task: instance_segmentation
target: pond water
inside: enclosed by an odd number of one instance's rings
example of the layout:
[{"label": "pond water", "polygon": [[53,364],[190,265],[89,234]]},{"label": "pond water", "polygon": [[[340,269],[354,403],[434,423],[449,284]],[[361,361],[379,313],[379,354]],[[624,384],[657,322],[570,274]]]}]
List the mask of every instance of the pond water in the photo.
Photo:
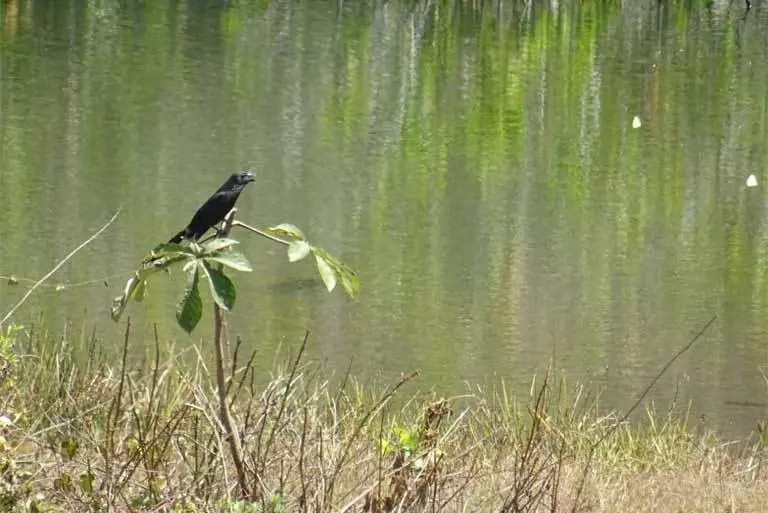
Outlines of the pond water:
[{"label": "pond water", "polygon": [[[726,433],[744,434],[768,413],[768,208],[768,4],[717,1],[657,2],[406,2],[160,0],[149,2],[0,0],[0,275],[19,278],[19,286],[0,286],[0,310],[6,312],[30,285],[122,208],[116,223],[71,260],[15,314],[16,323],[38,323],[42,311],[50,330],[93,329],[108,343],[118,345],[124,325],[109,320],[109,305],[147,250],[183,228],[196,208],[234,169],[251,168],[258,178],[240,197],[238,217],[261,228],[288,221],[358,271],[362,286],[357,300],[326,292],[311,262],[288,263],[283,248],[253,235],[237,234],[255,272],[235,276],[239,295],[229,328],[263,356],[268,370],[277,346],[295,347],[309,328],[311,354],[339,373],[351,362],[355,375],[387,380],[419,368],[421,385],[447,395],[503,379],[514,392],[526,394],[532,376],[550,366],[600,392],[605,407],[625,409],[671,356],[714,316],[718,319],[650,394],[658,408],[690,405],[692,420]],[[210,311],[190,338],[174,323],[175,304],[184,286],[184,275],[177,273],[154,281],[147,302],[129,306],[134,332],[132,351],[142,353],[156,322],[161,336],[183,348],[210,336]],[[758,186],[745,186],[752,173]]]}]

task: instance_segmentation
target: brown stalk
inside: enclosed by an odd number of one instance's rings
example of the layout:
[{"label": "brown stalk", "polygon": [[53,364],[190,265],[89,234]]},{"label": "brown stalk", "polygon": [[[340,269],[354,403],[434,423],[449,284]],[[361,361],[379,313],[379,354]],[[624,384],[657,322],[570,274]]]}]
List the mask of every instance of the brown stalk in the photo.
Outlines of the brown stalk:
[{"label": "brown stalk", "polygon": [[[225,377],[223,340],[226,323],[220,307],[214,301],[214,347],[216,370],[216,378],[221,422],[224,429],[224,436],[229,444],[231,454],[236,471],[241,495],[245,497],[251,497],[251,491],[249,486],[240,437],[235,427],[227,399],[227,385]],[[236,209],[232,209],[225,217],[220,235],[227,236],[232,226]]]}]

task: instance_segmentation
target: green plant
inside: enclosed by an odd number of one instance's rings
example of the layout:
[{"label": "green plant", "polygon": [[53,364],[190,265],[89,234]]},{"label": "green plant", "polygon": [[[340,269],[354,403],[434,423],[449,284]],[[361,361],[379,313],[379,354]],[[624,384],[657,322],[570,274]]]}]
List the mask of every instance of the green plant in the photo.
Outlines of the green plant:
[{"label": "green plant", "polygon": [[305,258],[310,254],[314,255],[319,274],[329,292],[332,292],[339,281],[349,297],[354,297],[359,287],[359,281],[354,271],[333,256],[322,249],[310,244],[301,230],[292,224],[285,223],[269,228],[268,232],[275,235],[288,237],[292,240],[288,244],[288,257],[290,262],[296,262]]},{"label": "green plant", "polygon": [[199,290],[200,276],[204,277],[209,283],[211,296],[216,304],[228,311],[234,306],[236,298],[235,284],[220,270],[221,266],[240,271],[248,272],[252,269],[246,258],[233,248],[239,241],[227,238],[215,238],[201,244],[194,242],[187,244],[162,244],[153,249],[140,270],[126,284],[126,293],[114,300],[112,311],[113,318],[119,318],[129,299],[141,301],[146,293],[147,287],[147,280],[152,274],[180,263],[187,276],[187,284],[182,298],[178,306],[176,318],[179,324],[185,331],[190,332],[196,327],[202,315],[203,305]]},{"label": "green plant", "polygon": [[[233,248],[239,242],[228,237],[233,227],[241,227],[288,247],[288,259],[292,262],[301,260],[310,254],[314,254],[319,273],[330,293],[339,281],[349,296],[353,297],[360,284],[354,271],[323,250],[308,243],[302,231],[293,225],[285,223],[272,228],[266,232],[234,220],[236,209],[232,209],[225,217],[215,236],[199,243],[195,241],[185,244],[168,243],[157,246],[144,260],[141,267],[127,282],[123,293],[113,301],[111,312],[113,320],[117,321],[131,299],[141,301],[146,293],[148,279],[158,272],[180,264],[187,275],[187,282],[183,296],[178,305],[176,319],[180,326],[189,333],[197,326],[202,315],[203,305],[199,290],[199,284],[201,276],[208,281],[214,305],[214,332],[213,341],[220,424],[223,437],[228,443],[230,452],[236,471],[240,496],[250,499],[263,498],[263,493],[252,484],[261,481],[260,471],[256,471],[255,479],[249,478],[250,469],[243,450],[243,434],[237,427],[230,408],[229,389],[225,375],[224,339],[226,330],[226,322],[222,311],[230,311],[235,304],[236,294],[234,283],[223,273],[223,268],[249,272],[251,268],[246,258]],[[277,235],[288,236],[291,240],[283,240]],[[120,392],[116,403],[119,411]],[[124,346],[123,360],[126,355]]]},{"label": "green plant", "polygon": [[390,511],[398,504],[400,508],[415,503],[421,505],[425,503],[430,491],[436,492],[440,479],[440,464],[445,454],[439,447],[438,438],[438,431],[443,420],[451,415],[452,410],[447,401],[442,399],[426,406],[418,426],[405,426],[398,424],[393,424],[387,435],[379,438],[379,451],[381,455],[391,457],[389,488],[386,494],[369,495],[367,499],[368,509]]},{"label": "green plant", "polygon": [[[246,257],[234,248],[240,242],[226,236],[218,236],[204,241],[181,244],[169,243],[156,246],[143,261],[142,265],[126,283],[123,293],[112,301],[111,316],[115,321],[119,320],[130,300],[141,301],[147,292],[148,280],[156,273],[169,270],[174,266],[181,265],[187,276],[187,284],[177,309],[177,322],[185,331],[190,332],[196,327],[202,315],[203,305],[199,290],[200,278],[207,280],[214,303],[225,311],[229,311],[235,306],[236,290],[233,281],[222,271],[222,267],[249,273],[252,269]],[[313,254],[319,274],[329,292],[333,291],[339,282],[350,297],[354,297],[359,287],[359,281],[354,271],[326,251],[309,243],[301,230],[292,224],[285,223],[270,228],[265,232],[233,219],[234,209],[225,222],[225,227],[218,235],[228,235],[232,227],[241,227],[286,246],[289,262],[296,262]],[[291,240],[285,240],[277,236],[285,236]]]},{"label": "green plant", "polygon": [[14,350],[14,342],[17,334],[22,328],[14,324],[10,324],[5,330],[0,329],[0,390],[12,386],[13,380],[13,374],[18,362],[18,354]]}]

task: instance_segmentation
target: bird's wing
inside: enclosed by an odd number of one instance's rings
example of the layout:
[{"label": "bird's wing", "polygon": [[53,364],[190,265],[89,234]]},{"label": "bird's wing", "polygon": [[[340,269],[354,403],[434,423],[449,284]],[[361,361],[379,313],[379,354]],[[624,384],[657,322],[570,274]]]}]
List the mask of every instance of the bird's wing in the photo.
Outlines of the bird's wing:
[{"label": "bird's wing", "polygon": [[234,205],[237,195],[229,191],[221,191],[213,194],[198,210],[195,214],[189,226],[190,235],[198,237],[206,231],[224,218]]},{"label": "bird's wing", "polygon": [[230,191],[217,191],[201,206],[198,212],[202,212],[212,220],[211,224],[214,224],[222,220],[225,215],[229,212],[234,205],[237,195]]}]

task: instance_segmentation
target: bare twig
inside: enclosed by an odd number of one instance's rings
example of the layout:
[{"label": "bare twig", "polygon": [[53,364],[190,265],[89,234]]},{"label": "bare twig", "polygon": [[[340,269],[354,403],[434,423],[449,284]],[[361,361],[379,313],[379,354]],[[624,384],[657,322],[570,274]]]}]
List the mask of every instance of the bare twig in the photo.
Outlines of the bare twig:
[{"label": "bare twig", "polygon": [[612,426],[595,442],[591,446],[587,457],[587,461],[583,471],[577,488],[574,503],[570,512],[575,513],[587,478],[596,449],[601,443],[615,432],[629,417],[638,407],[649,392],[677,359],[690,349],[703,335],[714,322],[718,315],[714,315],[689,341],[686,345],[681,348],[662,368],[653,379],[645,388],[636,401],[616,423]]},{"label": "bare twig", "polygon": [[[339,458],[334,466],[329,482],[325,484],[325,494],[329,499],[330,503],[332,500],[335,483],[353,443],[368,423],[369,420],[380,412],[389,401],[403,385],[419,375],[420,371],[415,371],[407,375],[404,375],[388,390],[382,395],[376,404],[365,413],[358,423],[351,436],[348,438]],[[372,487],[368,491],[374,489]]]},{"label": "bare twig", "polygon": [[309,331],[306,331],[297,355],[292,366],[284,389],[283,390],[281,403],[276,417],[263,451],[264,459],[269,451],[274,440],[275,435],[285,410],[286,405],[302,357],[306,347],[309,335]]},{"label": "bare twig", "polygon": [[308,496],[307,491],[307,485],[305,476],[304,465],[307,433],[308,415],[308,410],[305,404],[302,409],[303,415],[303,419],[302,428],[299,451],[298,469],[301,487],[300,504],[300,510],[302,513],[307,511],[307,500]]},{"label": "bare twig", "polygon": [[[40,287],[47,288],[52,288],[59,291],[71,288],[81,287],[98,284],[104,284],[114,279],[120,279],[127,278],[135,273],[132,271],[123,273],[111,275],[101,278],[96,278],[75,282],[60,282],[40,285]],[[17,285],[22,282],[35,284],[39,280],[13,275],[0,275],[0,280],[5,281],[10,285]]]},{"label": "bare twig", "polygon": [[6,322],[37,288],[60,268],[72,257],[80,250],[95,239],[111,225],[121,212],[119,208],[112,216],[109,221],[90,237],[73,250],[50,271],[46,275],[39,279],[4,317],[0,321],[0,325]]},{"label": "bare twig", "polygon": [[242,227],[248,230],[258,234],[268,239],[286,246],[290,245],[290,242],[270,234],[257,228],[248,225],[242,222],[237,220],[233,220],[231,224],[232,227]]}]

